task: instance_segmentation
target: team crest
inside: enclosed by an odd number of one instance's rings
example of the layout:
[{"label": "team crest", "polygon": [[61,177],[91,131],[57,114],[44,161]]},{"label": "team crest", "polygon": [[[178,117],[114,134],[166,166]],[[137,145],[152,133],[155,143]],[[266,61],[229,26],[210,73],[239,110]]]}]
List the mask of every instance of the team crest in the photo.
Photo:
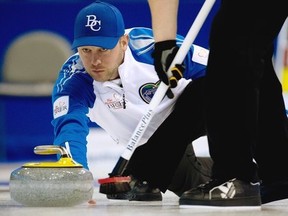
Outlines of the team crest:
[{"label": "team crest", "polygon": [[155,83],[147,83],[143,85],[139,88],[139,94],[143,101],[147,103],[148,104],[149,104],[153,97],[160,83],[160,81],[159,81]]}]

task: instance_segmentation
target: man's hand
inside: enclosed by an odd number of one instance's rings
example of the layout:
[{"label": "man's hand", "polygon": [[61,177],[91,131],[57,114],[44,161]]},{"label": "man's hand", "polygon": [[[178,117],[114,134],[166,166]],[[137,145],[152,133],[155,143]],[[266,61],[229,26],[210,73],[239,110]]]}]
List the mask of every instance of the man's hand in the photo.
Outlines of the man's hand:
[{"label": "man's hand", "polygon": [[183,73],[185,69],[184,65],[178,64],[177,64],[173,67],[171,71],[173,75],[169,78],[167,72],[173,60],[179,49],[179,48],[176,44],[176,40],[168,40],[166,41],[156,42],[155,45],[154,52],[153,50],[152,56],[154,59],[154,67],[160,80],[170,87],[167,91],[166,95],[170,98],[171,98],[175,97],[170,88],[175,88],[177,85],[178,80],[182,78],[183,77]]},{"label": "man's hand", "polygon": [[96,200],[92,199],[88,201],[88,204],[91,205],[96,205]]}]

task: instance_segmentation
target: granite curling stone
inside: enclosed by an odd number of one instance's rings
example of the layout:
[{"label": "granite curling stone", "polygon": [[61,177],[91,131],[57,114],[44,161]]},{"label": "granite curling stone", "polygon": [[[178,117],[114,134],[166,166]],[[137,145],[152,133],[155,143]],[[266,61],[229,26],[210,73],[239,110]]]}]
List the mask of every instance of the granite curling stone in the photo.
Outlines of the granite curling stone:
[{"label": "granite curling stone", "polygon": [[78,163],[76,163],[68,152],[64,147],[52,145],[42,145],[34,148],[34,153],[43,155],[54,154],[60,154],[60,160],[53,162],[26,163],[11,173],[9,186],[11,199],[23,205],[33,207],[62,207],[79,205],[92,199],[94,190],[93,182],[94,182],[93,176],[91,172]]}]

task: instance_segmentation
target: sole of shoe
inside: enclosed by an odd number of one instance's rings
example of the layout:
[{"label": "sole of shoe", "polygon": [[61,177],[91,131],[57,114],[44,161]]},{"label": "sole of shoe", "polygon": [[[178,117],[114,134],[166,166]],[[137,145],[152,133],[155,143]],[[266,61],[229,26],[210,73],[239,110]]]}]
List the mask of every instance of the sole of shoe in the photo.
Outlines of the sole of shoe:
[{"label": "sole of shoe", "polygon": [[137,194],[137,196],[133,197],[130,198],[129,201],[145,201],[149,202],[158,201],[162,201],[162,195],[160,194]]},{"label": "sole of shoe", "polygon": [[212,206],[194,205],[187,205],[183,204],[178,206],[180,207],[178,208],[183,209],[188,209],[199,210],[202,212],[203,211],[261,211],[261,206]]},{"label": "sole of shoe", "polygon": [[162,195],[160,194],[138,194],[134,196],[123,194],[117,194],[115,195],[111,195],[107,196],[107,199],[111,201],[143,201],[147,202],[162,201]]},{"label": "sole of shoe", "polygon": [[238,208],[243,210],[248,209],[261,209],[261,202],[259,198],[260,197],[252,197],[248,199],[247,198],[243,199],[238,199],[222,200],[224,199],[218,200],[207,200],[203,202],[203,200],[198,200],[180,199],[179,202],[179,207],[182,208],[198,208],[221,209],[225,210],[234,209],[238,209]]}]

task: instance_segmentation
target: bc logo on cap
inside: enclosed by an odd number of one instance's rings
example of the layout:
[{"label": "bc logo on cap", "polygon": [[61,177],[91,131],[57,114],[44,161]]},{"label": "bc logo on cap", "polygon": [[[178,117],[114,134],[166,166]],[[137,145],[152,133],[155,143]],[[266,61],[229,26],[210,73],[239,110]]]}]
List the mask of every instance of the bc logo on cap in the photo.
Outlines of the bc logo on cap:
[{"label": "bc logo on cap", "polygon": [[103,2],[99,1],[95,1],[95,2],[85,7],[77,14],[76,19],[74,25],[74,39],[72,45],[72,50],[82,46],[94,46],[101,47],[107,49],[113,49],[118,42],[120,37],[124,35],[125,31],[125,27],[123,18],[121,12],[114,6],[108,3]]},{"label": "bc logo on cap", "polygon": [[85,27],[91,27],[89,28],[93,31],[99,31],[101,28],[101,20],[97,20],[97,17],[94,15],[89,15],[85,16],[87,17],[87,25],[86,23]]}]

